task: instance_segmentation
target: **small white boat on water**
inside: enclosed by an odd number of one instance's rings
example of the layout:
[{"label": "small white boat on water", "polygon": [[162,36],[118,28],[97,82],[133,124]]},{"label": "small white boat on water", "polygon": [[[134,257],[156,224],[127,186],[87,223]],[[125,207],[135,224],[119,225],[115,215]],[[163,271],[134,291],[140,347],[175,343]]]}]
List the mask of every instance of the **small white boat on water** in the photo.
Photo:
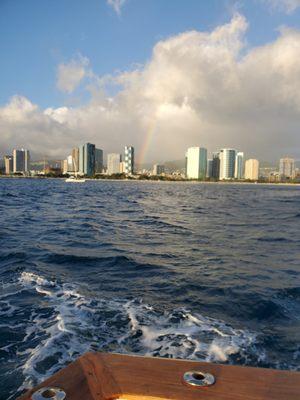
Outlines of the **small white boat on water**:
[{"label": "small white boat on water", "polygon": [[[75,175],[73,175],[65,179],[65,182],[78,183],[84,183],[86,180],[83,178],[79,176],[78,177],[78,172],[75,172]],[[75,170],[76,171],[78,171],[77,166],[75,159],[73,159]]]},{"label": "small white boat on water", "polygon": [[65,179],[65,182],[80,183],[82,183],[86,181],[84,178],[74,177],[76,176],[72,176],[70,177]]}]

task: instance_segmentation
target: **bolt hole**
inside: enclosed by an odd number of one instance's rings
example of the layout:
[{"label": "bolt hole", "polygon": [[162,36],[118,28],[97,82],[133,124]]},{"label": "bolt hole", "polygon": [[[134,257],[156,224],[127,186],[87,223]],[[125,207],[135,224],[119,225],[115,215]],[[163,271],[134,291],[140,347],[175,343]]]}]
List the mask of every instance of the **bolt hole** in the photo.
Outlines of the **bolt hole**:
[{"label": "bolt hole", "polygon": [[51,399],[55,398],[56,394],[57,393],[53,390],[51,389],[47,389],[43,392],[42,393],[42,397],[46,399]]},{"label": "bolt hole", "polygon": [[205,378],[204,374],[196,372],[195,371],[192,375],[195,380],[201,381],[205,379]]}]

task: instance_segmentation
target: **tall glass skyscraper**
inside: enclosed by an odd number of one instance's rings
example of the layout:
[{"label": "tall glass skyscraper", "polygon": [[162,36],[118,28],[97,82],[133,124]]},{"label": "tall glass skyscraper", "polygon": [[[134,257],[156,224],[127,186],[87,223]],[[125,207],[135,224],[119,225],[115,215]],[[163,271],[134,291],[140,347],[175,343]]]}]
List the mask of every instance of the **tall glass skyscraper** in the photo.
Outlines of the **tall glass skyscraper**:
[{"label": "tall glass skyscraper", "polygon": [[133,174],[134,172],[134,147],[130,146],[125,146],[125,155],[124,159],[125,165],[125,173],[128,174]]},{"label": "tall glass skyscraper", "polygon": [[30,155],[28,150],[23,149],[19,150],[15,149],[13,151],[13,172],[16,173],[28,173],[30,169]]},{"label": "tall glass skyscraper", "polygon": [[227,180],[234,179],[235,175],[235,168],[236,150],[234,149],[229,149],[225,148],[227,149],[221,149],[219,155],[220,153],[220,175],[219,179],[222,180]]},{"label": "tall glass skyscraper", "polygon": [[80,173],[87,176],[93,176],[95,173],[95,145],[90,143],[87,143],[82,146],[80,146],[79,151],[79,173]]},{"label": "tall glass skyscraper", "polygon": [[101,173],[103,170],[103,150],[101,149],[96,148],[95,151],[95,172],[97,173]]},{"label": "tall glass skyscraper", "polygon": [[186,177],[189,179],[205,179],[206,177],[207,165],[207,150],[204,148],[196,147],[192,147],[187,150],[186,155]]},{"label": "tall glass skyscraper", "polygon": [[213,161],[212,159],[208,159],[207,162],[207,171],[206,175],[208,178],[212,178],[213,165]]},{"label": "tall glass skyscraper", "polygon": [[212,155],[212,178],[215,178],[213,179],[218,180],[220,176],[220,163],[219,152],[214,152]]},{"label": "tall glass skyscraper", "polygon": [[24,171],[24,152],[21,150],[14,149],[13,152],[13,172],[16,173],[20,173]]},{"label": "tall glass skyscraper", "polygon": [[235,178],[238,179],[243,179],[244,175],[244,153],[242,152],[238,152],[236,153],[235,166]]},{"label": "tall glass skyscraper", "polygon": [[90,143],[86,143],[84,146],[84,171],[85,175],[89,176],[93,176],[95,173],[95,145]]}]

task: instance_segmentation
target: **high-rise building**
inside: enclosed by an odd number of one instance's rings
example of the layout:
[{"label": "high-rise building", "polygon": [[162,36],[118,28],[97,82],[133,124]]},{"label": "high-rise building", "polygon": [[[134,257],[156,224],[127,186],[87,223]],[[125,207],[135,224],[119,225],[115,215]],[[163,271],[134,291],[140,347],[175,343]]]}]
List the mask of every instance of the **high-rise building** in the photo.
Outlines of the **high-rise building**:
[{"label": "high-rise building", "polygon": [[4,157],[2,160],[0,157],[0,173],[1,175],[4,171],[5,173],[5,164]]},{"label": "high-rise building", "polygon": [[282,178],[286,178],[293,179],[295,176],[295,160],[291,158],[282,158],[281,160],[280,158],[279,172]]},{"label": "high-rise building", "polygon": [[220,175],[220,163],[219,152],[214,152],[212,155],[212,178],[218,180]]},{"label": "high-rise building", "polygon": [[222,180],[227,180],[234,179],[235,173],[235,166],[236,150],[232,149],[228,149],[226,148],[220,150],[220,170],[219,179]]},{"label": "high-rise building", "polygon": [[245,163],[245,178],[246,180],[257,181],[259,177],[259,161],[255,159],[247,159]]},{"label": "high-rise building", "polygon": [[68,159],[66,159],[62,161],[62,173],[65,174],[63,175],[68,174]]},{"label": "high-rise building", "polygon": [[7,155],[5,156],[4,157],[5,171],[5,175],[6,174],[8,175],[13,173],[13,156]]},{"label": "high-rise building", "polygon": [[72,155],[69,155],[67,158],[67,172],[69,173],[73,173],[75,172],[74,168],[75,164],[74,166],[74,160]]},{"label": "high-rise building", "polygon": [[107,155],[107,174],[109,175],[121,173],[120,172],[121,154],[115,153],[111,153]]},{"label": "high-rise building", "polygon": [[125,150],[124,152],[125,158],[124,156],[125,168],[125,173],[128,174],[133,174],[134,172],[134,147],[130,146],[125,146]]},{"label": "high-rise building", "polygon": [[85,145],[79,147],[79,173],[83,175],[89,176],[93,176],[95,173],[95,145],[90,143],[83,144]]},{"label": "high-rise building", "polygon": [[24,171],[24,152],[21,150],[14,149],[13,152],[13,172],[16,173],[20,173]]},{"label": "high-rise building", "polygon": [[93,176],[95,173],[95,145],[90,143],[86,143],[84,146],[84,174],[87,176]]},{"label": "high-rise building", "polygon": [[244,153],[242,152],[238,152],[236,153],[235,164],[235,173],[234,175],[235,179],[243,179],[244,175]]},{"label": "high-rise building", "polygon": [[153,175],[160,175],[164,173],[165,173],[165,169],[164,165],[155,164],[153,167]]},{"label": "high-rise building", "polygon": [[77,147],[72,149],[72,156],[73,170],[75,173],[79,172],[79,148]]},{"label": "high-rise building", "polygon": [[189,179],[205,179],[206,177],[207,163],[207,150],[204,148],[196,147],[192,147],[187,150],[186,155],[186,177]]},{"label": "high-rise building", "polygon": [[30,155],[29,151],[24,149],[19,150],[14,148],[13,153],[13,172],[16,173],[28,173],[30,169]]},{"label": "high-rise building", "polygon": [[126,162],[122,161],[120,163],[120,173],[125,174],[125,163]]},{"label": "high-rise building", "polygon": [[30,155],[29,150],[23,150],[24,152],[24,172],[27,173],[30,171]]},{"label": "high-rise building", "polygon": [[84,145],[83,145],[79,147],[79,169],[78,171],[80,175],[84,175]]},{"label": "high-rise building", "polygon": [[207,173],[206,175],[208,178],[212,178],[213,164],[213,159],[208,159],[207,162]]},{"label": "high-rise building", "polygon": [[102,173],[103,169],[103,150],[101,149],[96,148],[95,151],[95,173]]}]

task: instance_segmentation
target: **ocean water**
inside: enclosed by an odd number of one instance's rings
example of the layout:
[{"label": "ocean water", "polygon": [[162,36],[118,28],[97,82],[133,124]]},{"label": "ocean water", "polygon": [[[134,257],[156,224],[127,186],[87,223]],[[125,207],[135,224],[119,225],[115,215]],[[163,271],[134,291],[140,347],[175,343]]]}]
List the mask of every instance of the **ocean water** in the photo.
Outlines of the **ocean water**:
[{"label": "ocean water", "polygon": [[155,356],[205,360],[213,362],[286,369],[299,369],[300,361],[300,187],[221,184],[165,183],[89,181],[84,184],[66,183],[62,180],[0,179],[0,399],[13,399],[25,389],[41,381],[86,351],[97,350]]}]

